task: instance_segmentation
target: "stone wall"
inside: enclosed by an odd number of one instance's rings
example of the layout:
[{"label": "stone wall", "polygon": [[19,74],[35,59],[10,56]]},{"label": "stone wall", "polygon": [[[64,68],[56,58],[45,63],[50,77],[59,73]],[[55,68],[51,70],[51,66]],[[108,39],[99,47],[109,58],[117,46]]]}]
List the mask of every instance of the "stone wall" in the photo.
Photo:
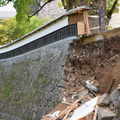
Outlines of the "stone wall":
[{"label": "stone wall", "polygon": [[61,89],[63,86],[63,72],[65,67],[64,67],[67,54],[67,50],[70,42],[72,42],[72,39],[64,39],[64,41],[57,42],[53,44],[43,47],[33,51],[20,56],[15,57],[8,59],[0,61],[0,118],[3,118],[7,120],[38,120],[44,115],[50,112],[58,103],[61,99],[59,94],[60,94]]}]

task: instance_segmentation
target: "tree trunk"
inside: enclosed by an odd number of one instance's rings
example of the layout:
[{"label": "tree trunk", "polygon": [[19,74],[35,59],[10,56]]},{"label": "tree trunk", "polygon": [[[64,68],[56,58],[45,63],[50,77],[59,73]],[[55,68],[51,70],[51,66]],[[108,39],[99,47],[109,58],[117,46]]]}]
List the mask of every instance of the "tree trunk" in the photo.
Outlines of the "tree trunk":
[{"label": "tree trunk", "polygon": [[71,10],[72,9],[77,8],[79,4],[79,1],[77,0],[66,0],[67,7],[67,11]]},{"label": "tree trunk", "polygon": [[88,0],[88,2],[87,6],[90,7],[90,1],[92,0]]},{"label": "tree trunk", "polygon": [[110,20],[113,13],[116,8],[116,6],[118,2],[118,0],[115,0],[115,1],[110,11],[109,11],[107,15],[108,21]]}]

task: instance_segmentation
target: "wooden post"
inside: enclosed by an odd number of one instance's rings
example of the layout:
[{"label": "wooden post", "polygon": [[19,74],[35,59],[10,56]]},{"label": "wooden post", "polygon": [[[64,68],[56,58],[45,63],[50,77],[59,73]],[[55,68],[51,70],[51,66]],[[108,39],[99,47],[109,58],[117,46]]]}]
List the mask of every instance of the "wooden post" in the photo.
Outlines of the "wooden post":
[{"label": "wooden post", "polygon": [[102,7],[100,7],[99,10],[99,20],[100,32],[104,32],[105,30],[105,18],[104,11]]},{"label": "wooden post", "polygon": [[86,34],[90,34],[89,24],[88,19],[88,15],[87,11],[84,11],[84,17],[85,27],[86,31],[85,29]]}]

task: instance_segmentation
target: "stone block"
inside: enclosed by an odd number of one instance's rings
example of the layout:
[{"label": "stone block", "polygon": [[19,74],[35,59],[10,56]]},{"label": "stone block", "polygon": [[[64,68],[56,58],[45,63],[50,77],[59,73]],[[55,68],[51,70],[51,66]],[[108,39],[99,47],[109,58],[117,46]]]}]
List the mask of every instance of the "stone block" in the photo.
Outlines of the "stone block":
[{"label": "stone block", "polygon": [[99,99],[97,104],[99,105],[97,106],[104,107],[108,106],[110,102],[109,98],[109,94],[106,93],[102,95]]},{"label": "stone block", "polygon": [[111,111],[108,107],[99,107],[98,110],[98,120],[113,120],[115,118],[116,114]]},{"label": "stone block", "polygon": [[115,89],[110,96],[110,102],[111,102],[115,105],[117,105],[119,103],[120,99],[120,90]]},{"label": "stone block", "polygon": [[117,103],[117,107],[115,108],[117,108],[116,113],[117,113],[116,118],[119,119],[120,119],[120,100],[118,105]]}]

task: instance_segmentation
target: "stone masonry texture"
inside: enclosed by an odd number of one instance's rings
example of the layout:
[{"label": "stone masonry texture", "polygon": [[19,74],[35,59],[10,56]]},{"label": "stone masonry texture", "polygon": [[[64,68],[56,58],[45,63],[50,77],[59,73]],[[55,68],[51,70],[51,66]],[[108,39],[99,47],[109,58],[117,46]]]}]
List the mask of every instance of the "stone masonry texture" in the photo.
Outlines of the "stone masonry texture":
[{"label": "stone masonry texture", "polygon": [[79,94],[81,86],[80,81],[81,81],[85,84],[86,80],[93,78],[100,83],[99,94],[106,93],[113,78],[116,77],[116,81],[113,87],[112,92],[120,83],[120,73],[119,75],[120,67],[120,29],[115,29],[115,30],[89,36],[82,39],[74,40],[72,43],[72,39],[66,39],[44,47],[38,49],[20,56],[0,61],[0,117],[9,120],[38,120],[44,115],[50,112],[58,103],[63,96],[69,101],[74,93]]},{"label": "stone masonry texture", "polygon": [[72,40],[68,39],[68,40],[61,41],[38,49],[20,56],[0,61],[0,118],[8,120],[38,120],[44,115],[50,112],[58,103],[61,99],[59,94],[63,85],[62,78],[63,80],[63,73],[65,66],[65,62],[67,54],[67,51],[69,44]]}]

